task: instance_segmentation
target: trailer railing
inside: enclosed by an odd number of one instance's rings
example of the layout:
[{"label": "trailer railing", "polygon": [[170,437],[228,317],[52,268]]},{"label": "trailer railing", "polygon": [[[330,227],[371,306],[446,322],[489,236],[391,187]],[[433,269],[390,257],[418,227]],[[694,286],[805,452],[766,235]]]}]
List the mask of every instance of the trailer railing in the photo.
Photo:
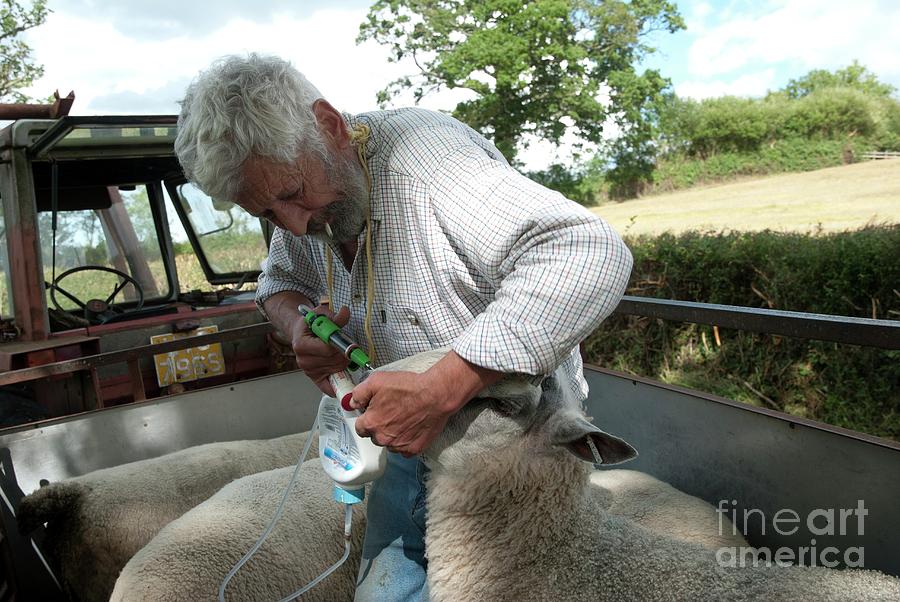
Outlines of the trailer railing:
[{"label": "trailer railing", "polygon": [[[895,350],[900,349],[900,321],[862,318],[672,300],[625,296],[614,313],[624,315],[634,315],[673,321],[702,324],[745,331]],[[94,369],[113,364],[126,363],[133,374],[139,374],[138,363],[141,358],[209,344],[265,335],[275,330],[269,322],[133,348],[0,373],[0,387],[7,385]],[[142,390],[136,392],[136,399],[144,399]]]},{"label": "trailer railing", "polygon": [[892,350],[900,349],[900,321],[851,317],[704,303],[626,296],[615,310],[617,314],[642,316],[674,321],[703,324],[752,332],[881,348]]}]

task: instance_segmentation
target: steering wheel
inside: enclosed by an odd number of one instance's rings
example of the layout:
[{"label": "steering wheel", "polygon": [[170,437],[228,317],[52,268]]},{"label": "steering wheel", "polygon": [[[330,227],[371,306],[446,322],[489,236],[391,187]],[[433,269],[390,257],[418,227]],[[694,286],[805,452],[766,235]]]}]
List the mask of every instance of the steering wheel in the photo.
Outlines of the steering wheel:
[{"label": "steering wheel", "polygon": [[[80,266],[66,271],[59,275],[50,286],[50,299],[57,310],[64,311],[56,297],[57,290],[84,311],[84,317],[93,324],[103,324],[128,311],[137,311],[143,307],[144,299],[144,292],[139,282],[127,273],[115,269],[102,266]],[[60,286],[60,282],[70,275],[86,271],[99,271],[115,274],[121,280],[111,293],[105,300],[97,299],[91,299],[85,302],[80,299]],[[112,302],[128,283],[132,285],[137,292],[138,298],[137,305],[130,310],[126,310],[118,304]]]}]

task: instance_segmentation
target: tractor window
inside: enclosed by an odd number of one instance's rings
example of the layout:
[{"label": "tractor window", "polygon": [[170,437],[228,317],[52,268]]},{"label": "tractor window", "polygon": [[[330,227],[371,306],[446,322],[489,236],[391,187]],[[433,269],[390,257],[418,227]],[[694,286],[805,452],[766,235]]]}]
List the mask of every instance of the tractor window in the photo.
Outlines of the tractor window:
[{"label": "tractor window", "polygon": [[213,276],[250,273],[253,277],[248,280],[254,282],[261,263],[267,257],[267,249],[259,219],[255,218],[230,202],[217,201],[212,199],[191,183],[182,183],[175,188],[181,201],[182,214],[187,216],[187,221]]},{"label": "tractor window", "polygon": [[[93,299],[106,300],[122,284],[112,303],[128,306],[137,303],[138,295],[134,286],[110,270],[126,273],[143,288],[144,301],[169,297],[170,292],[157,231],[151,211],[146,187],[141,185],[127,188],[109,187],[110,208],[58,211],[54,249],[53,216],[51,212],[39,213],[39,225],[43,264],[46,283],[58,279],[61,289],[69,293],[71,298],[57,290],[53,296],[47,289],[48,307],[69,311],[79,309],[75,299],[85,303]],[[75,269],[69,276],[64,273]]]}]

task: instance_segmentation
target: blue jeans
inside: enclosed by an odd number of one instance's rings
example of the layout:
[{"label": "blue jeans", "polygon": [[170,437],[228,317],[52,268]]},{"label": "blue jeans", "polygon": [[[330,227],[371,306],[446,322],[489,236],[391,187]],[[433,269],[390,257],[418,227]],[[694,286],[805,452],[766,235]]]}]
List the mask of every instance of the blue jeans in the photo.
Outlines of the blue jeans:
[{"label": "blue jeans", "polygon": [[367,527],[364,541],[355,597],[355,602],[418,602],[428,600],[424,536],[425,532],[425,490],[424,479],[428,470],[418,457],[405,458],[399,454],[388,452],[388,463],[384,475],[374,483],[369,493],[367,512]]}]

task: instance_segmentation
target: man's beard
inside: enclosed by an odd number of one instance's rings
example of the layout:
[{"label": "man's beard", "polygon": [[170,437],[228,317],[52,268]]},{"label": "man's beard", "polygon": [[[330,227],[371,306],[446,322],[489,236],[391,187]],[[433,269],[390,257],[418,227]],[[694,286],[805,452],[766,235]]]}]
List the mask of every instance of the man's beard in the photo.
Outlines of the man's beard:
[{"label": "man's beard", "polygon": [[[325,166],[328,184],[338,191],[339,198],[326,207],[321,218],[308,224],[307,233],[324,240],[332,240],[338,243],[354,241],[362,231],[369,213],[369,191],[364,173],[356,160],[332,154],[332,163]],[[326,223],[330,225],[332,235],[329,237],[325,228]]]}]

